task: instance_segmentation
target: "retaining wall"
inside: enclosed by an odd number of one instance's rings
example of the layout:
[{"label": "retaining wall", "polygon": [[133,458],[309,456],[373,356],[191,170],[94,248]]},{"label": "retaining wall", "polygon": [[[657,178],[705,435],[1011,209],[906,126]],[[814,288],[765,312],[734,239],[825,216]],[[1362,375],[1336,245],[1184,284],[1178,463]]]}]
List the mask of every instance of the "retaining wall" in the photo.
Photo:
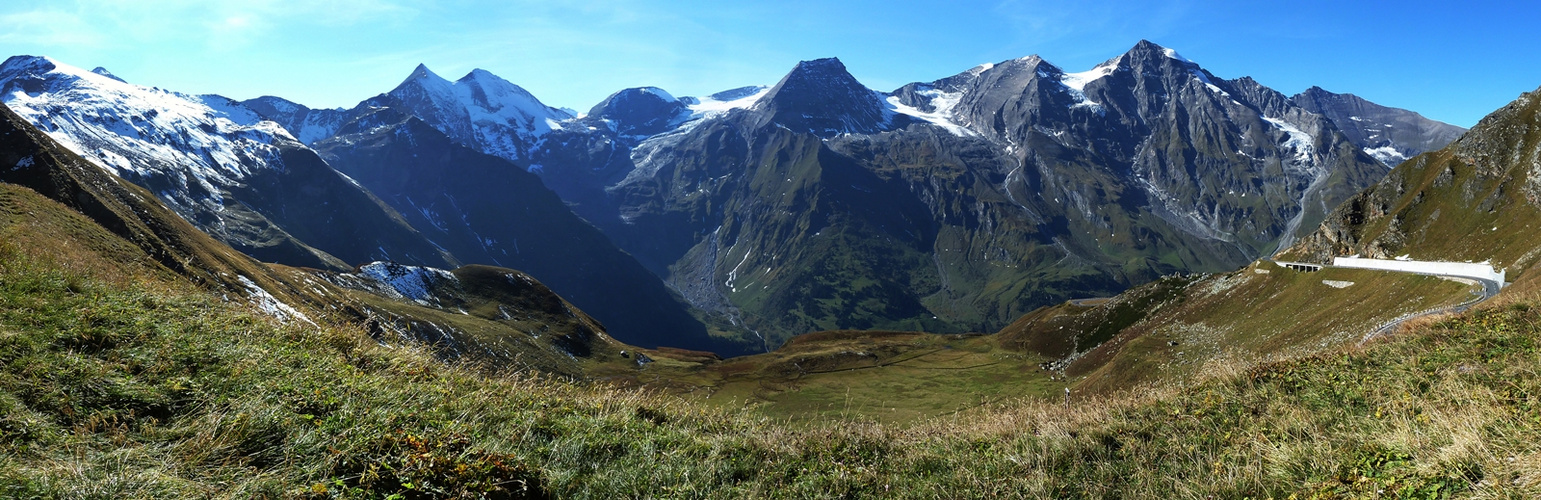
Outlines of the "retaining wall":
[{"label": "retaining wall", "polygon": [[1426,274],[1449,275],[1475,278],[1497,282],[1502,287],[1505,283],[1506,270],[1494,270],[1490,265],[1483,263],[1468,263],[1398,260],[1374,259],[1350,257],[1336,257],[1333,263],[1335,267],[1387,270]]}]

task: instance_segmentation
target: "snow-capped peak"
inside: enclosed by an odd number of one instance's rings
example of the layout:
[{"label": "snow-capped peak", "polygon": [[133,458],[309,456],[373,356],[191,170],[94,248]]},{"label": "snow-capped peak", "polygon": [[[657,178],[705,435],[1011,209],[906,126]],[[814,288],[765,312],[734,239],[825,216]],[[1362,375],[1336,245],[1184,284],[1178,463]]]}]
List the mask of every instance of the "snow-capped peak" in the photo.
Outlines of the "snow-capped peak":
[{"label": "snow-capped peak", "polygon": [[1179,54],[1173,49],[1163,47],[1162,50],[1164,55],[1169,58],[1182,62],[1187,63],[1193,63]]},{"label": "snow-capped peak", "polygon": [[[71,150],[121,176],[165,179],[164,196],[175,207],[182,203],[219,203],[217,185],[232,184],[261,168],[282,168],[277,144],[295,140],[278,124],[259,120],[254,114],[222,99],[200,97],[126,83],[101,72],[88,71],[44,57],[15,56],[0,65],[0,100],[41,130]],[[186,190],[194,185],[210,195],[186,197]],[[182,191],[181,197],[170,191]]]},{"label": "snow-capped peak", "polygon": [[561,127],[561,121],[573,118],[572,114],[543,104],[526,90],[486,70],[476,69],[454,82],[446,80],[420,64],[402,84],[388,93],[414,114],[457,141],[487,153],[513,160],[528,156],[528,152],[541,136]]},{"label": "snow-capped peak", "polygon": [[61,76],[66,76],[76,79],[99,82],[103,80],[109,80],[121,83],[125,82],[107,73],[105,69],[99,68],[102,72],[87,71],[77,67],[65,64],[47,56],[30,56],[22,55],[8,58],[4,63],[0,63],[0,78],[10,79],[11,75],[31,74],[35,75],[50,74]]}]

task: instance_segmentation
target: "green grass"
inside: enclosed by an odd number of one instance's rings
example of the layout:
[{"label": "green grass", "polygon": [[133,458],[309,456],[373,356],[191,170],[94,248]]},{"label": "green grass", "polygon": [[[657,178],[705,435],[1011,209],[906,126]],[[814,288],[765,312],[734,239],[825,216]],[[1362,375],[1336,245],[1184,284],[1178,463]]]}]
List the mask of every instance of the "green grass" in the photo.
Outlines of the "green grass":
[{"label": "green grass", "polygon": [[[1286,359],[1337,350],[1361,341],[1363,336],[1379,325],[1401,315],[1462,302],[1470,297],[1471,285],[1432,277],[1390,272],[1332,268],[1311,274],[1292,271],[1261,261],[1240,271],[1214,276],[1190,284],[1179,302],[1163,305],[1070,365],[1069,371],[1072,377],[1081,377],[1078,390],[1111,392],[1149,383],[1163,383],[1195,376],[1214,360],[1232,358],[1250,363],[1271,359]],[[1345,288],[1329,287],[1324,281],[1353,283]]]},{"label": "green grass", "polygon": [[998,496],[1261,497],[1449,496],[1522,497],[1541,493],[1541,385],[1533,375],[1541,366],[1537,311],[1523,305],[1476,313],[1351,352],[1326,354],[1254,369],[1211,370],[1208,381],[1072,405],[1011,400],[905,426],[834,418],[800,426],[660,395],[515,377],[500,377],[441,363],[420,350],[381,347],[351,328],[281,326],[205,295],[96,281],[12,250],[0,257],[0,496],[26,498],[367,497],[515,497],[515,490],[577,498],[656,497],[994,497]]},{"label": "green grass", "polygon": [[[1466,300],[1468,285],[1437,278],[1366,270],[1332,269],[1318,273],[1298,273],[1264,263],[1233,273],[1209,276],[1171,276],[1086,307],[1065,304],[1036,311],[994,335],[942,335],[870,331],[821,332],[798,337],[781,349],[764,354],[703,363],[659,363],[623,379],[732,410],[749,403],[756,413],[803,426],[833,418],[903,424],[950,415],[981,405],[1016,399],[1060,400],[1068,386],[1077,398],[1193,379],[1215,362],[1254,363],[1334,351],[1352,345],[1382,322],[1403,314]],[[1323,280],[1354,282],[1346,288],[1330,287]]]},{"label": "green grass", "polygon": [[1043,398],[1063,389],[1064,384],[1052,381],[1049,373],[1038,366],[1048,358],[1003,348],[990,336],[941,335],[903,332],[821,332],[797,338],[790,345],[768,354],[735,358],[723,362],[668,372],[675,392],[704,402],[731,409],[751,403],[757,413],[798,425],[834,419],[904,423],[954,413],[985,404],[1027,397]]}]

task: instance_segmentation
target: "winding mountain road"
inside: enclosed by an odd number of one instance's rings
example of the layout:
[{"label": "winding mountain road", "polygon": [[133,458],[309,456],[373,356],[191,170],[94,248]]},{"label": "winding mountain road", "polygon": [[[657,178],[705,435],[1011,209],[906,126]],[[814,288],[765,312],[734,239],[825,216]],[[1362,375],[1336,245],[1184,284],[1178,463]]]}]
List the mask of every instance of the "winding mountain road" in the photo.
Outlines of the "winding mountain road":
[{"label": "winding mountain road", "polygon": [[1094,307],[1102,304],[1111,299],[1107,297],[1100,297],[1096,298],[1090,298],[1072,299],[1068,301],[1069,305],[1080,307]]},{"label": "winding mountain road", "polygon": [[[1418,318],[1435,315],[1464,312],[1472,307],[1497,295],[1504,284],[1496,280],[1466,275],[1446,274],[1408,271],[1393,269],[1377,269],[1382,271],[1435,276],[1481,286],[1481,290],[1472,292],[1473,298],[1458,304],[1439,307],[1402,315],[1380,325],[1368,333],[1361,339],[1360,344],[1387,333],[1408,321]],[[1323,268],[1342,266],[1326,266],[1269,260],[1276,265],[1284,267],[1308,265]],[[1362,267],[1345,267],[1356,269],[1366,269]]]},{"label": "winding mountain road", "polygon": [[1403,315],[1384,323],[1364,336],[1360,343],[1360,345],[1374,338],[1388,333],[1404,323],[1413,319],[1434,315],[1464,312],[1472,307],[1497,295],[1501,289],[1501,284],[1493,280],[1474,278],[1465,276],[1433,275],[1482,285],[1482,290],[1472,292],[1474,297],[1459,304],[1440,307]]}]

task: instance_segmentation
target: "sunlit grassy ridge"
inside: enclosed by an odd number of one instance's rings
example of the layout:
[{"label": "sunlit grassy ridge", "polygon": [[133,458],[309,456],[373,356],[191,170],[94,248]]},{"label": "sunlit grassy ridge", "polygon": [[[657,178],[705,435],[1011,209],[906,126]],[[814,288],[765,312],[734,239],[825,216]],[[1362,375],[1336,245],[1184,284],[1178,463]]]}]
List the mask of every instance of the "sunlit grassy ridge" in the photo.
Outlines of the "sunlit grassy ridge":
[{"label": "sunlit grassy ridge", "polygon": [[354,328],[283,325],[190,289],[101,281],[6,244],[0,264],[0,496],[57,498],[306,496],[327,497],[439,496],[712,497],[1271,496],[1305,493],[1323,496],[1425,495],[1530,496],[1541,493],[1541,387],[1533,373],[1541,369],[1540,314],[1522,302],[1430,325],[1369,347],[1255,368],[1212,365],[1206,381],[1095,401],[1002,403],[907,426],[834,419],[794,427],[748,413],[703,406],[667,396],[498,375],[444,364],[425,351],[381,347]]},{"label": "sunlit grassy ridge", "polygon": [[1287,359],[1323,352],[1332,352],[1356,343],[1377,326],[1402,315],[1463,302],[1472,297],[1473,286],[1436,277],[1391,272],[1331,268],[1318,272],[1295,272],[1262,260],[1236,272],[1214,275],[1189,285],[1176,300],[1153,303],[1141,311],[1144,318],[1101,342],[1069,367],[1070,376],[1080,378],[1078,391],[1107,392],[1142,384],[1184,379],[1202,372],[1206,364],[1215,359],[1232,358],[1248,364],[1271,359]]},{"label": "sunlit grassy ridge", "polygon": [[832,417],[860,417],[888,423],[902,423],[948,415],[981,405],[1025,398],[1061,398],[1068,387],[1078,398],[1191,379],[1217,360],[1246,364],[1331,352],[1356,343],[1380,324],[1404,314],[1457,303],[1470,298],[1470,285],[1428,276],[1353,269],[1330,269],[1317,273],[1294,272],[1264,261],[1239,271],[1213,275],[1169,276],[1110,298],[1039,309],[992,335],[936,335],[910,332],[834,331],[802,335],[774,352],[705,363],[677,363],[666,358],[634,375],[647,385],[732,409],[750,402],[760,414],[805,423]]}]

